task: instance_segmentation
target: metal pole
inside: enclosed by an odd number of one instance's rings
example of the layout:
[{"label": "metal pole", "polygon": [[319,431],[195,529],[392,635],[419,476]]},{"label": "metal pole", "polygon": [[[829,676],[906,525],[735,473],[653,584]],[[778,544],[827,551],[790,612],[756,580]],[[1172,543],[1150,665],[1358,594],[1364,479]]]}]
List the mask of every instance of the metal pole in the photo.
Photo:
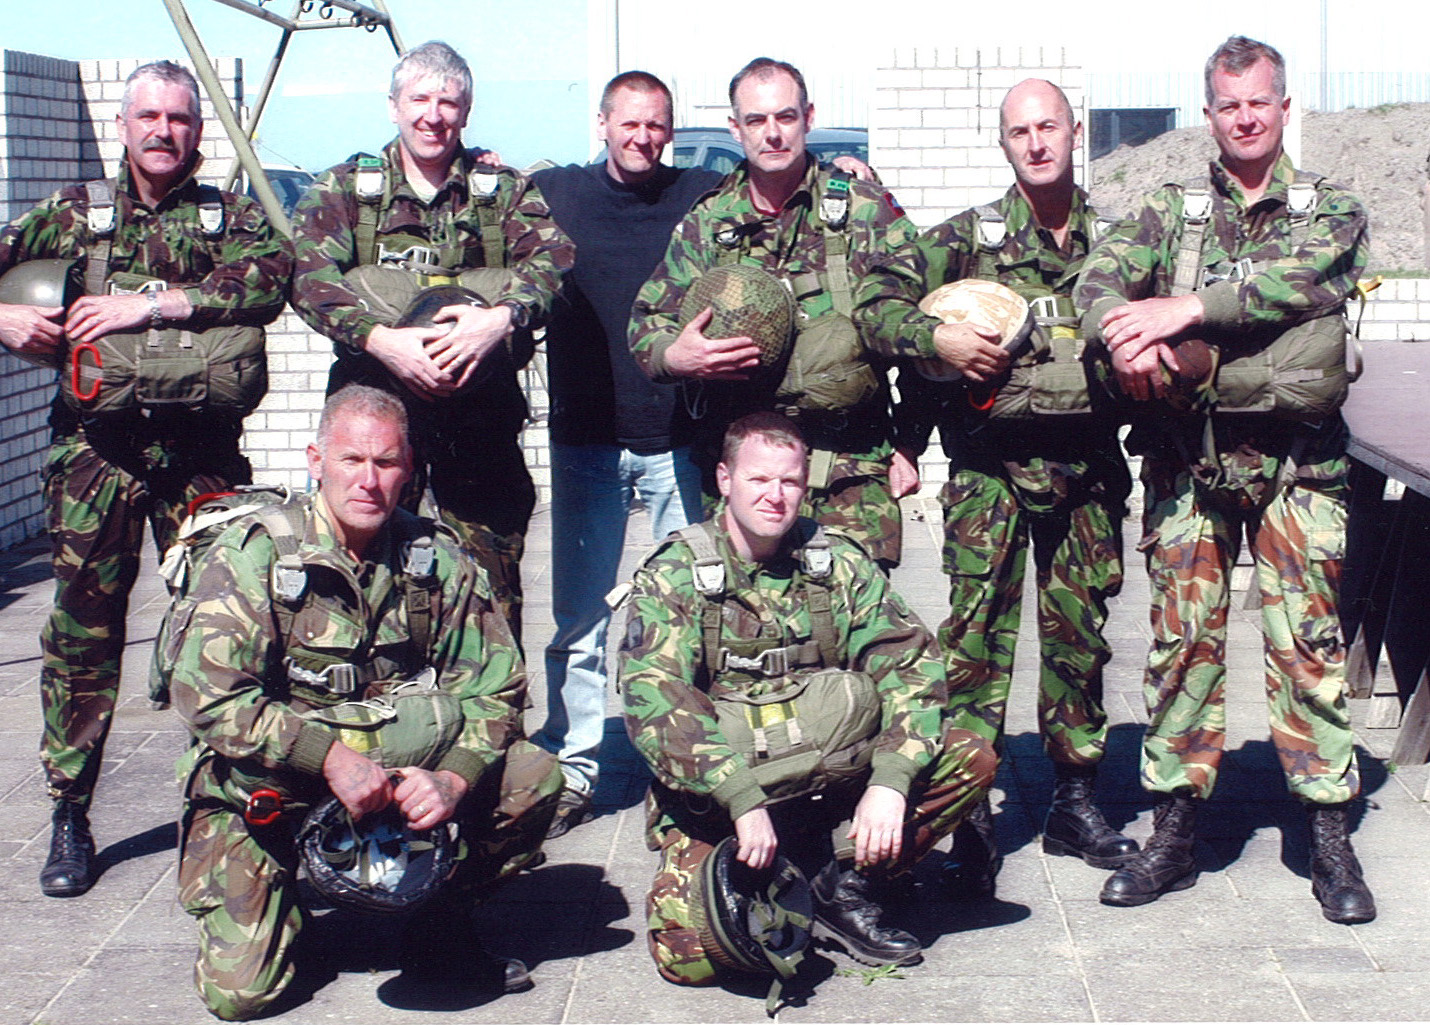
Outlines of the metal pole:
[{"label": "metal pole", "polygon": [[183,4],[183,0],[163,0],[165,6],[201,81],[230,140],[234,144],[239,161],[247,172],[252,186],[271,223],[284,234],[291,236],[291,224],[263,170],[259,160],[242,128]]},{"label": "metal pole", "polygon": [[[247,133],[250,142],[257,137],[257,130],[272,88],[275,83],[278,72],[292,34],[292,27],[285,27],[282,34],[261,86],[251,115]],[[226,190],[232,190],[237,182],[240,171],[240,163],[236,158],[231,166],[223,187]],[[301,0],[295,0],[294,16],[295,20],[301,9]]]},{"label": "metal pole", "polygon": [[384,0],[373,0],[373,7],[387,17],[385,27],[395,51],[399,57],[406,51],[402,43],[394,21],[387,9]]}]

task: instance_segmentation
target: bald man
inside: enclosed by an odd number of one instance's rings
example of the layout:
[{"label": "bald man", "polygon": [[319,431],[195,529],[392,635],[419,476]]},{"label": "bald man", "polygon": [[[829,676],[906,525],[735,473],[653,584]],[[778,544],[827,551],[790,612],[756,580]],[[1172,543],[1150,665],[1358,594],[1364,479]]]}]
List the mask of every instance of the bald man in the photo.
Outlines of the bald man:
[{"label": "bald man", "polygon": [[[944,564],[950,575],[950,615],[940,628],[956,724],[1001,745],[1030,543],[1036,568],[1040,646],[1039,723],[1057,778],[1043,833],[1045,852],[1079,856],[1093,867],[1117,867],[1137,852],[1137,843],[1110,828],[1090,799],[1107,738],[1101,672],[1111,653],[1102,635],[1107,601],[1122,585],[1121,528],[1130,481],[1116,437],[1116,418],[1091,404],[1083,364],[1070,292],[1097,233],[1097,217],[1072,172],[1082,129],[1065,94],[1050,82],[1029,79],[1010,89],[1000,108],[1000,143],[1016,181],[996,203],[970,209],[925,232],[886,267],[864,279],[857,304],[867,336],[888,356],[913,356],[944,365],[942,382],[902,370],[895,436],[904,454],[916,460],[936,426],[951,466],[941,497],[945,516]],[[992,332],[965,324],[944,324],[918,310],[917,300],[940,285],[966,277],[998,281],[1033,302],[1037,325],[1029,352],[1011,359]],[[991,811],[986,801],[956,833],[946,878],[956,897],[991,898],[1000,863]],[[1054,417],[1033,412],[1050,405],[1065,410]]]}]

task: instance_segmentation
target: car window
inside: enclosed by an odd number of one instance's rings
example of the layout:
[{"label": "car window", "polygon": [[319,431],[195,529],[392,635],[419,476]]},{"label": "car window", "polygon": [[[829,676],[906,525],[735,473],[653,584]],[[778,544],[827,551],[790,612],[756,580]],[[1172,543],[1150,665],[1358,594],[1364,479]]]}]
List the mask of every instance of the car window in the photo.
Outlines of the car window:
[{"label": "car window", "polygon": [[688,168],[696,166],[696,160],[697,146],[684,146],[676,145],[672,150],[673,166],[677,168]]},{"label": "car window", "polygon": [[727,149],[711,147],[706,153],[703,164],[706,168],[721,174],[727,174],[734,169],[742,158],[742,154],[737,154]]},{"label": "car window", "polygon": [[852,156],[866,163],[868,162],[868,149],[867,144],[838,142],[825,142],[808,145],[808,149],[820,162],[827,163],[840,156]]}]

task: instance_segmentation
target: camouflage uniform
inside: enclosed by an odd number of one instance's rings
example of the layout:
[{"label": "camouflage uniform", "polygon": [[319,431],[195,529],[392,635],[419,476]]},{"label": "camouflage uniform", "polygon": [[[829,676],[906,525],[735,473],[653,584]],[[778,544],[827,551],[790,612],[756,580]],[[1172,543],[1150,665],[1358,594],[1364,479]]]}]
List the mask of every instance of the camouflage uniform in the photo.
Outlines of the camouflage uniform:
[{"label": "camouflage uniform", "polygon": [[[733,819],[767,803],[763,790],[721,733],[708,691],[712,683],[702,661],[701,599],[693,580],[693,556],[686,541],[672,538],[636,573],[620,664],[627,730],[656,775],[649,796],[648,846],[662,857],[647,903],[650,948],[662,975],[674,982],[699,984],[713,981],[689,913],[695,871],[707,849],[734,831]],[[811,876],[831,857],[850,858],[853,846],[844,834],[856,802],[869,785],[884,785],[909,797],[903,853],[897,871],[912,866],[982,798],[997,768],[992,746],[973,734],[944,723],[945,681],[935,642],[869,558],[855,544],[832,533],[831,607],[837,644],[848,654],[843,667],[872,675],[883,705],[882,726],[866,778],[825,791],[819,802],[800,797],[770,807],[783,850]],[[808,642],[814,631],[798,563],[787,548],[766,564],[746,565],[735,553],[717,515],[715,544],[724,561],[727,590],[722,603],[722,639],[748,641],[769,640],[773,646]],[[721,685],[753,686],[762,678],[725,670],[718,676]],[[815,525],[802,519],[790,537],[807,537]]]},{"label": "camouflage uniform", "polygon": [[[1335,601],[1345,540],[1347,485],[1346,428],[1339,414],[1317,427],[1263,415],[1213,415],[1216,465],[1203,464],[1202,417],[1146,417],[1134,427],[1128,449],[1142,455],[1146,499],[1142,542],[1152,582],[1152,644],[1144,688],[1150,719],[1141,759],[1144,786],[1154,792],[1206,798],[1214,787],[1224,740],[1225,643],[1230,574],[1243,534],[1254,555],[1265,639],[1266,684],[1272,739],[1293,794],[1310,805],[1341,804],[1357,794],[1359,785],[1343,689],[1345,655]],[[1205,311],[1203,335],[1233,353],[1237,339],[1338,311],[1352,292],[1366,259],[1367,216],[1359,202],[1340,186],[1320,183],[1305,245],[1292,250],[1287,190],[1297,174],[1283,152],[1263,198],[1248,208],[1238,185],[1217,161],[1211,165],[1212,210],[1201,261],[1208,269],[1255,260],[1255,270],[1239,280],[1222,280],[1198,291]],[[1100,242],[1085,264],[1074,296],[1090,332],[1108,310],[1125,302],[1170,294],[1182,229],[1183,186],[1170,184],[1149,195],[1136,217],[1120,224]]]},{"label": "camouflage uniform", "polygon": [[271,825],[250,827],[223,784],[236,767],[256,775],[284,771],[323,793],[322,764],[337,733],[299,713],[338,699],[290,677],[287,661],[359,664],[381,680],[408,676],[429,663],[437,670],[439,684],[459,697],[465,717],[464,733],[439,764],[473,784],[459,814],[471,852],[458,873],[464,896],[521,868],[536,856],[562,783],[556,759],[523,739],[521,721],[527,679],[504,619],[495,609],[486,578],[454,540],[437,531],[429,650],[413,651],[407,602],[398,576],[404,572],[403,539],[418,533],[413,517],[401,510],[370,546],[370,558],[357,567],[335,539],[330,516],[319,495],[307,509],[299,550],[307,578],[301,605],[293,613],[285,638],[270,592],[270,570],[277,556],[273,540],[250,519],[238,521],[215,541],[186,597],[170,613],[173,703],[201,746],[186,785],[179,881],[180,902],[201,924],[195,984],[212,1013],[224,1018],[250,1018],[277,997],[293,977],[292,944],[303,924],[295,883],[294,833],[301,820],[296,808]]},{"label": "camouflage uniform", "polygon": [[[235,416],[174,411],[82,417],[63,403],[57,392],[51,408],[52,443],[41,473],[56,584],[54,609],[42,632],[41,699],[46,727],[41,750],[51,797],[87,806],[93,792],[116,699],[129,593],[137,576],[144,523],[147,519],[160,552],[171,544],[190,498],[251,480],[251,469],[238,448],[242,422]],[[125,156],[115,183],[115,222],[109,265],[110,273],[134,273],[182,286],[195,311],[185,325],[196,329],[236,323],[267,324],[279,314],[292,262],[286,242],[270,228],[258,205],[243,196],[223,193],[225,234],[220,242],[205,238],[199,216],[200,191],[193,177],[198,165],[152,209],[136,198]],[[78,257],[95,241],[88,225],[89,203],[84,185],[66,187],[0,231],[0,272],[27,260]]]},{"label": "camouflage uniform", "polygon": [[[1039,724],[1049,756],[1059,765],[1089,767],[1102,760],[1107,719],[1102,700],[1102,669],[1111,654],[1102,634],[1108,601],[1121,587],[1121,523],[1130,482],[1112,421],[1103,416],[1058,422],[997,420],[975,410],[970,386],[929,382],[914,372],[900,372],[901,402],[894,415],[900,446],[921,453],[936,425],[949,460],[949,479],[940,496],[944,509],[944,567],[950,578],[950,615],[939,629],[956,723],[1001,743],[1019,625],[1024,572],[1030,539],[1034,547],[1040,645]],[[977,276],[1036,293],[1069,297],[1077,272],[1096,235],[1096,215],[1081,188],[1074,188],[1065,249],[1035,221],[1030,205],[1015,185],[993,206],[1004,219],[1005,238],[997,251],[986,252],[980,237],[980,211],[972,208],[926,231],[887,268],[874,272],[860,285],[860,313],[873,343],[891,356],[931,352],[934,321],[911,305],[926,293],[950,281]]]},{"label": "camouflage uniform", "polygon": [[[415,510],[424,478],[430,483],[441,518],[454,528],[493,577],[498,598],[519,643],[521,627],[521,590],[519,565],[536,493],[518,443],[528,410],[515,370],[530,357],[529,334],[518,331],[492,378],[452,400],[422,401],[398,384],[363,347],[372,328],[382,323],[344,282],[343,275],[368,258],[358,251],[359,198],[356,191],[357,162],[353,159],[323,173],[294,210],[295,268],[292,305],[308,324],[334,341],[338,361],[330,373],[329,392],[354,381],[385,388],[402,397],[411,416],[420,472],[407,505]],[[375,242],[404,250],[416,240],[434,249],[447,269],[468,270],[488,265],[474,178],[485,176],[498,182],[493,204],[500,213],[500,238],[490,239],[518,280],[502,300],[518,302],[535,327],[548,313],[562,273],[572,265],[575,248],[556,225],[539,190],[517,171],[479,166],[474,160],[479,151],[458,150],[446,180],[430,203],[420,199],[406,180],[396,139],[381,152],[382,195],[376,211]]]},{"label": "camouflage uniform", "polygon": [[[630,344],[637,361],[655,381],[682,381],[666,372],[663,356],[680,332],[679,310],[686,291],[702,273],[727,259],[759,266],[791,281],[799,301],[799,329],[823,317],[838,315],[837,299],[830,289],[828,245],[819,207],[834,173],[810,159],[804,181],[777,215],[759,213],[749,196],[747,164],[742,162],[717,190],[700,199],[675,231],[664,260],[639,293],[632,315]],[[891,432],[885,367],[871,354],[880,383],[877,395],[857,408],[832,413],[786,410],[797,420],[811,447],[811,481],[801,512],[856,539],[885,567],[899,562],[902,530],[898,505],[888,489]],[[877,262],[916,234],[892,196],[875,185],[850,181],[847,225],[841,233],[847,240],[850,290]],[[773,395],[755,383],[685,382],[688,403],[703,414],[707,493],[713,494],[713,465],[725,426],[742,414],[775,405]],[[827,472],[821,472],[821,461],[830,459]]]}]

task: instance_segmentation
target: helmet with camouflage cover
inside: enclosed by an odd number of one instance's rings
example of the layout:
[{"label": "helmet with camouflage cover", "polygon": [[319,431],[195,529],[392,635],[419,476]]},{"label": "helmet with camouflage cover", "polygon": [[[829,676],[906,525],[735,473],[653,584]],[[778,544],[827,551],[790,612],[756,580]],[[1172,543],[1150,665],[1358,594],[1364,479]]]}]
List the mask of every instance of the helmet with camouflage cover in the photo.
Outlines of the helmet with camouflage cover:
[{"label": "helmet with camouflage cover", "polygon": [[793,976],[810,942],[814,895],[799,868],[781,854],[768,869],[756,870],[737,859],[738,840],[731,835],[716,845],[702,863],[696,901],[692,905],[692,920],[707,958],[716,965],[739,974],[773,976],[782,981]]},{"label": "helmet with camouflage cover", "polygon": [[744,263],[714,267],[702,275],[687,291],[680,308],[680,323],[682,328],[708,307],[713,308],[713,316],[703,333],[710,338],[750,337],[759,348],[761,369],[776,368],[783,363],[791,347],[796,315],[796,305],[790,289],[779,278],[761,268]]},{"label": "helmet with camouflage cover", "polygon": [[[0,303],[46,307],[66,307],[83,293],[82,261],[70,259],[41,259],[19,263],[0,276]],[[57,367],[62,360],[62,353],[43,355],[15,352],[20,358],[40,366]]]},{"label": "helmet with camouflage cover", "polygon": [[395,804],[355,821],[335,796],[312,808],[299,831],[298,842],[302,863],[312,886],[334,905],[359,912],[394,913],[415,910],[435,897],[455,869],[461,852],[455,824],[447,821],[433,830],[412,831]]},{"label": "helmet with camouflage cover", "polygon": [[[1031,341],[1035,323],[1027,300],[1011,289],[997,282],[970,278],[947,283],[929,293],[919,303],[919,309],[947,324],[968,324],[993,329],[999,335],[999,343],[1015,360]],[[925,378],[938,381],[954,381],[963,377],[959,370],[939,358],[921,358],[914,361],[919,372]]]}]

